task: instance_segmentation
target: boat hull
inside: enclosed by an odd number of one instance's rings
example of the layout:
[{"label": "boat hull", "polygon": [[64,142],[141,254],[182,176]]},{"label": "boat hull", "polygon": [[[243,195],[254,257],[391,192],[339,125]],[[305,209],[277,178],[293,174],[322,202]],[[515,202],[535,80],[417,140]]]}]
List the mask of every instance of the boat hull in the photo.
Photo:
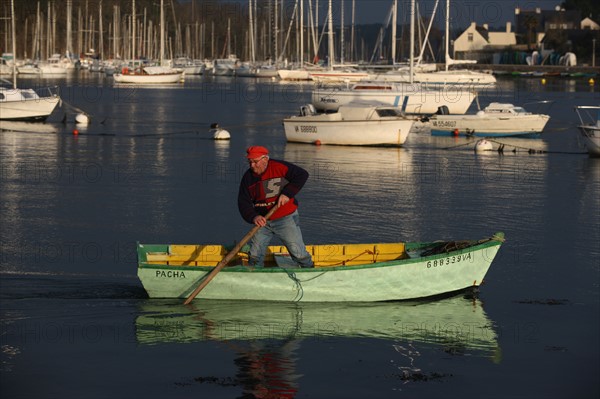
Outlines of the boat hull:
[{"label": "boat hull", "polygon": [[538,136],[543,130],[549,119],[548,115],[526,115],[519,117],[505,118],[507,117],[481,117],[477,115],[435,115],[430,119],[431,129],[431,135],[436,136],[472,136],[485,137]]},{"label": "boat hull", "polygon": [[[503,240],[503,233],[497,233],[493,238],[467,248],[429,256],[412,255],[408,258],[353,266],[336,266],[309,268],[256,268],[237,266],[224,268],[195,298],[267,301],[338,302],[369,302],[414,299],[434,296],[480,285]],[[138,243],[138,275],[150,298],[186,298],[214,268],[209,266],[182,266],[146,262],[145,254],[158,250],[166,250],[167,246],[147,246]],[[420,244],[405,244],[409,255],[412,248],[425,248]]]},{"label": "boat hull", "polygon": [[[462,71],[458,72],[452,71],[440,71],[436,72],[415,72],[413,76],[413,82],[441,85],[459,85],[465,88],[482,88],[493,87],[496,83],[496,79],[492,74],[469,71]],[[374,75],[370,78],[374,81],[410,83],[410,73],[407,71],[395,71],[394,72],[384,73]]]},{"label": "boat hull", "polygon": [[582,139],[583,137],[584,144],[588,151],[590,155],[596,157],[600,157],[600,126],[578,126]]},{"label": "boat hull", "polygon": [[180,82],[183,78],[183,73],[177,72],[178,73],[160,74],[148,74],[140,75],[130,74],[114,73],[113,78],[115,83],[145,84],[171,84]]},{"label": "boat hull", "polygon": [[319,72],[310,72],[310,78],[315,81],[318,82],[330,83],[335,82],[356,82],[369,79],[370,75],[365,72],[346,72],[324,71]]},{"label": "boat hull", "polygon": [[336,111],[340,106],[355,102],[363,104],[391,105],[397,107],[401,107],[406,114],[434,114],[442,106],[447,106],[450,114],[465,114],[477,95],[473,92],[456,87],[448,86],[439,90],[424,89],[421,85],[401,85],[393,90],[380,90],[374,89],[356,90],[351,88],[327,87],[319,87],[314,90],[312,96],[312,102],[316,109],[324,111]]},{"label": "boat hull", "polygon": [[371,145],[400,146],[404,144],[413,124],[412,120],[405,119],[399,120],[375,120],[353,121],[316,121],[309,118],[294,117],[283,120],[287,142],[331,144],[336,145],[361,145],[366,146]]},{"label": "boat hull", "polygon": [[57,96],[50,97],[45,97],[29,99],[25,99],[18,101],[0,101],[0,120],[23,121],[44,121],[54,110],[61,99]]},{"label": "boat hull", "polygon": [[309,71],[300,69],[281,69],[277,71],[277,73],[281,80],[302,81],[308,80],[312,80]]}]

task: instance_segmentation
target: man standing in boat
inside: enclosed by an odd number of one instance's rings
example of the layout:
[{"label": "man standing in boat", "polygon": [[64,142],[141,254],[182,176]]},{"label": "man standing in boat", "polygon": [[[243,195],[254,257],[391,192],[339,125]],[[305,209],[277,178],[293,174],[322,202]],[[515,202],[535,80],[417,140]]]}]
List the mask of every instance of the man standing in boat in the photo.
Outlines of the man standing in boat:
[{"label": "man standing in boat", "polygon": [[[249,264],[255,266],[262,266],[267,248],[274,235],[280,238],[288,250],[292,259],[301,267],[313,267],[313,261],[311,256],[306,250],[299,224],[298,204],[295,197],[304,185],[309,175],[307,171],[296,165],[285,161],[270,159],[268,149],[261,146],[252,146],[247,149],[247,157],[249,164],[249,168],[243,176],[240,184],[238,198],[238,207],[241,215],[248,223],[263,227],[250,239]],[[269,220],[264,217],[272,207],[277,204],[278,208]]]}]

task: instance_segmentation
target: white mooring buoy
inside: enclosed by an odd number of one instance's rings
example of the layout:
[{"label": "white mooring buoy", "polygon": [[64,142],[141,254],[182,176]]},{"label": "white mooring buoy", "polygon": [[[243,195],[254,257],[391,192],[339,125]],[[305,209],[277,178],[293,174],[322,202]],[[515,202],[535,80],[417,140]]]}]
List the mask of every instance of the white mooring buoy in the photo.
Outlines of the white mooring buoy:
[{"label": "white mooring buoy", "polygon": [[474,149],[476,153],[477,152],[491,151],[493,150],[493,146],[491,142],[487,140],[483,139],[482,139],[478,141],[477,142]]},{"label": "white mooring buoy", "polygon": [[230,138],[230,133],[226,130],[219,128],[214,132],[213,138],[216,140],[229,140]]},{"label": "white mooring buoy", "polygon": [[88,124],[89,122],[89,116],[83,113],[80,113],[75,116],[75,120],[77,124]]},{"label": "white mooring buoy", "polygon": [[217,123],[213,123],[212,125],[211,123],[211,130],[209,131],[213,132],[213,139],[216,140],[229,140],[231,136],[230,137],[230,133],[226,130],[219,127]]}]

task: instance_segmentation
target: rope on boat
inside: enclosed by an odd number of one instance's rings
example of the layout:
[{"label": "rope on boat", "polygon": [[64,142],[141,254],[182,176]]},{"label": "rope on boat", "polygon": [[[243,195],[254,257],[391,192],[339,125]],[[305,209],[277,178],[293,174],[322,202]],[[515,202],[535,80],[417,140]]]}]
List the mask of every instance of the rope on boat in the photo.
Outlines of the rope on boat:
[{"label": "rope on boat", "polygon": [[225,129],[241,128],[245,127],[247,128],[251,127],[255,127],[269,125],[276,123],[281,123],[281,122],[283,118],[279,117],[279,118],[268,120],[263,122],[259,122],[250,124],[232,125],[230,125],[220,126]]},{"label": "rope on boat", "polygon": [[[90,135],[91,136],[107,136],[130,137],[161,137],[173,135],[194,134],[199,135],[205,133],[197,129],[192,130],[186,129],[185,130],[169,132],[153,133],[126,134],[106,133],[101,133]],[[273,119],[263,122],[259,122],[251,124],[220,126],[218,127],[228,130],[233,129],[257,127],[261,126],[270,125],[281,122],[282,118],[276,118],[278,119]],[[162,122],[166,124],[175,124],[177,123],[187,125],[204,125],[202,122],[196,123],[197,122],[172,121],[170,122]],[[213,131],[209,130],[210,137],[198,137],[201,139],[214,140]],[[66,105],[74,110],[78,111],[87,115],[85,112],[63,101]],[[104,125],[108,118],[106,118],[99,123]],[[152,128],[156,128],[156,124],[152,124]],[[66,115],[63,121],[63,124],[66,120]],[[84,135],[86,133],[79,133],[80,135]],[[212,124],[205,124],[209,126]],[[142,126],[144,125],[140,124],[138,125]]]},{"label": "rope on boat", "polygon": [[91,118],[91,117],[92,116],[83,110],[68,103],[63,99],[61,97],[60,102],[61,107],[63,105],[64,105],[69,109],[83,114]]},{"label": "rope on boat", "polygon": [[494,143],[501,145],[496,151],[502,154],[505,146],[513,147],[512,152],[516,153],[518,149],[528,152],[530,154],[538,153],[551,154],[587,154],[587,152],[577,152],[559,151],[555,151],[539,150],[518,146],[511,144],[506,144],[501,142],[494,139],[488,139],[487,140]]},{"label": "rope on boat", "polygon": [[297,292],[296,297],[291,301],[295,302],[299,302],[302,298],[304,293],[303,288],[301,282],[297,277],[295,273],[295,272],[287,270],[286,268],[282,268],[286,273],[291,280],[295,283]]},{"label": "rope on boat", "polygon": [[476,241],[450,241],[448,242],[442,242],[437,244],[430,249],[426,251],[422,252],[420,256],[423,257],[445,253],[459,250],[470,247],[479,243]]},{"label": "rope on boat", "polygon": [[492,237],[478,240],[447,241],[442,241],[433,243],[430,249],[425,251],[420,254],[420,257],[423,257],[456,251],[482,244],[491,241],[495,241],[504,242],[507,240],[501,235],[494,234]]},{"label": "rope on boat", "polygon": [[315,276],[305,280],[300,280],[296,275],[296,273],[283,267],[280,269],[283,269],[291,280],[295,283],[297,291],[296,297],[291,301],[295,302],[299,302],[303,297],[304,292],[303,290],[302,283],[305,282],[313,280],[320,277],[326,273],[328,271],[323,271],[323,272]]}]

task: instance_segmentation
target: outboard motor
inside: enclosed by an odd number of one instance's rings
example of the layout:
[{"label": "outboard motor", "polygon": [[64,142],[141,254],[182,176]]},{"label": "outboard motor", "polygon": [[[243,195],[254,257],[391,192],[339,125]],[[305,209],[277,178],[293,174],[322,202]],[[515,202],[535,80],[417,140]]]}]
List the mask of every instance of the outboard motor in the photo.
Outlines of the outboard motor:
[{"label": "outboard motor", "polygon": [[449,115],[449,110],[447,106],[445,105],[441,105],[443,106],[438,107],[438,109],[436,113],[438,115]]},{"label": "outboard motor", "polygon": [[306,104],[308,105],[301,106],[300,109],[300,115],[303,116],[308,116],[315,115],[316,113],[316,111],[313,105],[314,104]]}]

